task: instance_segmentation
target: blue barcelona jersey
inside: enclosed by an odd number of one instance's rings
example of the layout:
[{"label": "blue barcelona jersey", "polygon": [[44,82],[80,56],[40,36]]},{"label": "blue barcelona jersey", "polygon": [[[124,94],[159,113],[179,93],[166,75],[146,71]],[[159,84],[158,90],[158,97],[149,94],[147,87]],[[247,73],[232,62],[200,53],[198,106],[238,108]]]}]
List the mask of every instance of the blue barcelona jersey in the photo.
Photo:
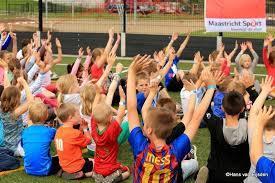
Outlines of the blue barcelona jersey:
[{"label": "blue barcelona jersey", "polygon": [[135,127],[131,132],[129,138],[129,142],[132,148],[134,156],[134,161],[133,180],[135,183],[139,183],[144,182],[144,183],[153,182],[158,182],[162,183],[167,182],[176,182],[177,178],[178,170],[180,163],[183,159],[190,151],[191,146],[189,138],[184,134],[183,134],[173,141],[170,145],[166,145],[161,148],[157,150],[153,144],[149,143],[148,139],[144,136],[140,127]]}]

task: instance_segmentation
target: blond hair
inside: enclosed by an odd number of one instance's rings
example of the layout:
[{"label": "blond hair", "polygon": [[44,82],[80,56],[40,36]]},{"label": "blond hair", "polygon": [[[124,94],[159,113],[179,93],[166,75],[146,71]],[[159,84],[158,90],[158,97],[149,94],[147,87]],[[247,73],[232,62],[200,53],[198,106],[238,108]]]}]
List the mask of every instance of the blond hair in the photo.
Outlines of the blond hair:
[{"label": "blond hair", "polygon": [[71,103],[64,103],[66,104],[61,104],[57,110],[56,112],[57,114],[58,119],[62,122],[66,122],[70,116],[74,116],[77,111],[77,109],[75,105]]},{"label": "blond hair", "polygon": [[243,67],[243,64],[245,60],[249,59],[251,62],[251,58],[248,54],[245,54],[241,55],[241,56],[239,60],[240,65]]},{"label": "blond hair", "polygon": [[81,100],[82,106],[82,114],[87,115],[91,115],[92,111],[92,108],[93,104],[96,94],[95,87],[94,89],[93,85],[89,84],[87,85],[85,85],[82,89],[80,93]]},{"label": "blond hair", "polygon": [[227,88],[227,92],[235,91],[243,95],[247,94],[246,93],[246,88],[244,84],[240,81],[232,80],[229,84]]},{"label": "blond hair", "polygon": [[36,100],[32,102],[29,107],[29,117],[32,122],[32,123],[36,123],[43,122],[47,119],[48,115],[48,109],[46,105],[42,102],[42,101]]},{"label": "blond hair", "polygon": [[59,103],[62,103],[63,101],[63,96],[61,95],[65,94],[69,94],[71,92],[72,88],[78,85],[77,77],[75,75],[67,74],[62,76],[57,80],[56,85],[59,92],[58,96],[57,98]]},{"label": "blond hair", "polygon": [[102,103],[97,104],[93,110],[93,117],[98,124],[101,124],[106,125],[110,123],[110,118],[108,118],[112,115],[112,111],[111,107],[104,102],[100,102]]}]

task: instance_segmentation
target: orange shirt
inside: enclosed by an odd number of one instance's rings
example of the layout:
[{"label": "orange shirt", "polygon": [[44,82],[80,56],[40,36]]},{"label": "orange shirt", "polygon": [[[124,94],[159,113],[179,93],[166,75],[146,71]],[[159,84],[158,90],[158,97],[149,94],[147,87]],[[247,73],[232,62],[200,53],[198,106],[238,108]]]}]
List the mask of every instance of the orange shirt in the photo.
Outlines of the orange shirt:
[{"label": "orange shirt", "polygon": [[91,140],[85,136],[84,135],[80,130],[73,129],[72,127],[61,127],[57,130],[55,138],[55,145],[59,159],[59,163],[63,170],[69,173],[74,173],[80,171],[83,167],[85,163],[85,161],[82,156],[82,152],[81,148],[85,147],[89,144]]}]

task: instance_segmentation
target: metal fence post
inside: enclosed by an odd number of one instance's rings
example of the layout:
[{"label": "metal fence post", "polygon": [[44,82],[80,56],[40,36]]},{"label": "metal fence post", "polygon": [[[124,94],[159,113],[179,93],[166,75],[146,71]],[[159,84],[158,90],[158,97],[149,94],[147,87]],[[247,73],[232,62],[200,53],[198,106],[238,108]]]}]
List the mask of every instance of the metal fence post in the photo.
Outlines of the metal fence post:
[{"label": "metal fence post", "polygon": [[126,5],[126,0],[124,0],[123,3],[124,3],[123,6],[123,30],[121,34],[121,56],[124,57],[126,56],[126,22],[127,24],[126,19],[126,12],[127,14],[126,10],[127,12]]}]

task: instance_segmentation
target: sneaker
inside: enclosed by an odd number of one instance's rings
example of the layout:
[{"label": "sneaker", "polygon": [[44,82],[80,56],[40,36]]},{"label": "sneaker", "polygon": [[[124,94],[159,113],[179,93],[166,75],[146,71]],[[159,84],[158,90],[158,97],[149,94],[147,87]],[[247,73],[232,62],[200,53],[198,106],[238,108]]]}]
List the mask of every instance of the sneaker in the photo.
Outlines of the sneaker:
[{"label": "sneaker", "polygon": [[202,166],[204,167],[201,167],[197,175],[197,177],[195,183],[206,183],[208,179],[208,175],[209,171],[207,167],[206,166]]},{"label": "sneaker", "polygon": [[60,77],[54,72],[52,72],[51,77],[52,80],[56,80]]},{"label": "sneaker", "polygon": [[187,159],[193,159],[197,160],[197,148],[194,144],[193,146],[192,144],[191,149],[187,156]]},{"label": "sneaker", "polygon": [[84,173],[81,171],[75,173],[71,173],[73,174],[63,171],[61,177],[67,180],[74,180],[79,179],[83,177],[84,177]]}]

